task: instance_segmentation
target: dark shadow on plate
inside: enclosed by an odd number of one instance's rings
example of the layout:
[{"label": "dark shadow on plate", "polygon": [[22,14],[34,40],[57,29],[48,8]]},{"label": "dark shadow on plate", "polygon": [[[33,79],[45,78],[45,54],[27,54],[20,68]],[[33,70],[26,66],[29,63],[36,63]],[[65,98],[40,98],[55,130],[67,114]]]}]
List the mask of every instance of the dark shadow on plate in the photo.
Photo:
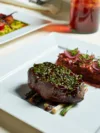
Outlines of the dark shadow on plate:
[{"label": "dark shadow on plate", "polygon": [[[30,91],[30,87],[29,89],[28,84],[23,84],[19,86],[15,89],[15,94],[16,92],[18,96],[30,104],[34,106],[38,106],[36,107],[40,108],[44,110],[44,103],[48,103],[49,102],[44,100],[40,101],[41,102],[37,104],[31,103],[25,99],[25,94],[29,92]],[[53,103],[54,106],[57,106],[57,103]],[[78,107],[78,103],[77,105],[73,108],[77,108]],[[98,133],[99,128],[98,130],[94,133]],[[49,113],[49,112],[48,111],[48,113]]]},{"label": "dark shadow on plate", "polygon": [[99,126],[96,131],[95,133],[100,133],[100,126]]},{"label": "dark shadow on plate", "polygon": [[43,109],[43,102],[40,103],[36,105],[33,103],[31,103],[25,99],[25,94],[29,92],[31,90],[28,86],[28,84],[23,84],[19,86],[15,89],[15,94],[16,92],[18,96],[23,99],[27,102],[32,105],[34,105],[38,107]]},{"label": "dark shadow on plate", "polygon": [[25,99],[25,94],[29,92],[30,91],[30,87],[29,89],[28,84],[23,84],[19,86],[15,89],[15,91],[19,97],[22,97],[20,98]]}]

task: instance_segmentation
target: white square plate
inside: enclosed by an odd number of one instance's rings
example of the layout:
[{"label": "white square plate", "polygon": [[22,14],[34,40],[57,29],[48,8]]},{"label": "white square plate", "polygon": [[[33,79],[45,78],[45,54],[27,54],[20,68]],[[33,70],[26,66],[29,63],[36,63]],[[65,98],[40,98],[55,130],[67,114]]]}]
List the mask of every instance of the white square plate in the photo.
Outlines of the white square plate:
[{"label": "white square plate", "polygon": [[[78,106],[70,110],[65,117],[61,117],[59,114],[53,115],[47,112],[40,108],[30,104],[23,99],[24,94],[29,91],[29,89],[27,85],[27,72],[30,67],[33,66],[34,63],[38,63],[46,61],[55,62],[59,53],[63,51],[63,50],[58,47],[58,45],[61,46],[68,48],[74,48],[78,47],[82,52],[86,52],[88,50],[89,53],[93,53],[97,56],[99,56],[100,54],[99,50],[100,48],[99,46],[82,42],[76,39],[70,38],[65,35],[56,34],[52,34],[48,36],[39,41],[36,46],[34,50],[34,45],[27,45],[22,52],[22,55],[25,50],[30,51],[29,55],[25,54],[23,58],[28,58],[26,59],[24,65],[20,63],[19,67],[12,71],[8,74],[4,76],[0,80],[0,107],[5,111],[18,118],[28,124],[34,127],[43,132],[48,133],[67,133],[65,132],[72,133],[99,133],[100,121],[99,117],[100,115],[100,108],[99,104],[100,98],[100,90],[89,86],[88,89],[89,89],[85,96],[84,100],[78,104]],[[19,61],[17,57],[16,58],[16,62],[18,62]]]},{"label": "white square plate", "polygon": [[13,9],[15,8],[11,8],[1,5],[0,6],[0,13],[4,13],[4,14],[8,15],[13,12],[16,11],[18,12],[14,14],[13,15],[14,19],[19,20],[23,22],[28,24],[29,25],[22,28],[12,32],[3,36],[0,36],[0,45],[7,42],[22,36],[36,30],[45,26],[49,24],[44,20],[40,18],[38,18],[34,12],[31,14],[24,12],[26,13],[19,11]]}]

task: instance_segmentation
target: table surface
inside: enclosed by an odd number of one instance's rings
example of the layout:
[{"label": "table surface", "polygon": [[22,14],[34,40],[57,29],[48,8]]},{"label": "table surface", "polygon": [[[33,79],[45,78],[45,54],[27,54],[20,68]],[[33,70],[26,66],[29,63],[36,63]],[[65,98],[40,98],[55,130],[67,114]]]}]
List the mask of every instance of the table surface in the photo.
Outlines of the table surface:
[{"label": "table surface", "polygon": [[0,133],[9,133],[7,130],[1,127],[0,128]]},{"label": "table surface", "polygon": [[[30,43],[34,40],[36,40],[44,36],[50,34],[41,30],[39,30],[34,32],[33,32],[27,35],[27,36],[28,37],[24,36],[18,39],[5,44],[0,46],[0,56],[4,56],[10,53],[11,52],[17,50],[15,49],[19,49],[23,44],[24,46],[26,42],[27,44],[30,39]],[[71,37],[76,38],[80,40],[81,40],[94,44],[100,45],[100,29],[99,31],[93,34],[83,34],[85,35],[79,34],[66,34],[66,36],[73,36]],[[64,13],[63,10],[60,14],[60,15],[57,16],[56,19],[60,20],[68,21],[68,17],[66,17],[66,20],[64,20],[64,17],[65,13],[68,14],[68,10],[64,10]],[[3,127],[6,128],[5,125],[4,121],[3,124],[0,120],[0,125],[2,125],[2,127],[0,128],[0,133],[8,133],[8,131],[6,131],[6,130],[2,128]],[[27,12],[31,12],[31,13],[33,12],[25,9]],[[52,16],[50,16],[52,20],[54,20],[54,18],[52,19]],[[20,10],[20,8],[16,7],[17,8]],[[21,10],[24,10],[22,7]]]}]

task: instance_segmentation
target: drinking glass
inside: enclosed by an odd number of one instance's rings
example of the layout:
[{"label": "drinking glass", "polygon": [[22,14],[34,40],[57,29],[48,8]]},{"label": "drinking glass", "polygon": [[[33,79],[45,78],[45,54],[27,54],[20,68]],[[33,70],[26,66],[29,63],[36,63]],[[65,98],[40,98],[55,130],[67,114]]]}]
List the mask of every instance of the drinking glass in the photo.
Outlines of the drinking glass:
[{"label": "drinking glass", "polygon": [[71,5],[70,24],[72,28],[73,29],[78,32],[81,33],[92,33],[97,31],[99,27],[99,23],[100,7],[100,0],[71,0]]}]

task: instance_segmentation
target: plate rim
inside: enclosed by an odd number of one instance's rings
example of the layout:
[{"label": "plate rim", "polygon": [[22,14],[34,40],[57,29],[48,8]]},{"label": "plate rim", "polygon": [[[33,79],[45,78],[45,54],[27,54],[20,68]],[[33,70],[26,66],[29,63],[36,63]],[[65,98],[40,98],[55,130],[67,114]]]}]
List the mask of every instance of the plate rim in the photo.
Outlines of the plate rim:
[{"label": "plate rim", "polygon": [[[42,21],[43,20],[45,22],[39,25],[34,27],[34,25],[31,21],[31,23],[24,22],[28,24],[28,25],[24,27],[17,30],[11,32],[2,36],[0,36],[0,46],[1,46],[6,43],[19,38],[23,36],[29,34],[27,33],[32,33],[32,32],[42,28],[52,23],[50,22],[46,22],[46,19],[42,18],[43,17],[36,16],[36,13],[34,11],[32,15],[30,13],[26,12],[24,13],[23,11],[15,10],[19,13],[18,14],[22,13],[20,14],[23,15],[29,16],[30,19],[31,17],[36,18],[37,20],[41,20]],[[7,10],[8,9],[9,10],[10,8],[10,12],[12,9],[12,12],[15,11],[13,8],[8,7],[5,5],[4,4],[2,8],[5,8]],[[20,15],[18,20],[20,20],[21,22],[20,17],[21,17]],[[18,35],[17,33],[18,31]],[[14,33],[14,37],[13,35]],[[18,19],[18,16],[17,17]]]}]

